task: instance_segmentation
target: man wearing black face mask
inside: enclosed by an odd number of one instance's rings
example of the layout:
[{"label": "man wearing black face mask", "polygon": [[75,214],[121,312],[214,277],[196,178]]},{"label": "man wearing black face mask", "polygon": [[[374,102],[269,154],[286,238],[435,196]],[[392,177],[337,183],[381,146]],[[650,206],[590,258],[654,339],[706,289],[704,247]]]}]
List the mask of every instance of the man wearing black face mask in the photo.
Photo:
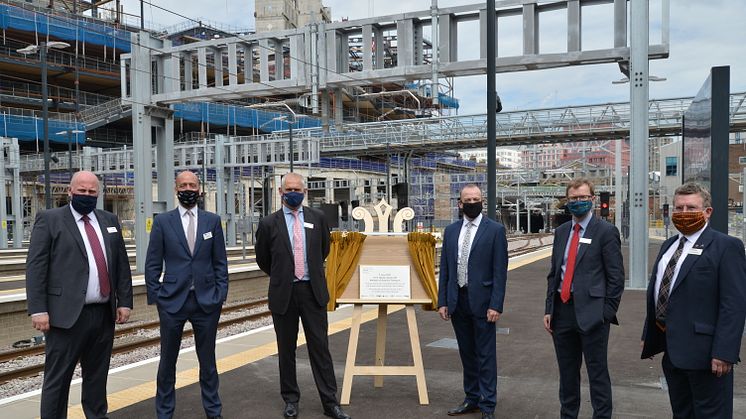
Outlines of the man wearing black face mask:
[{"label": "man wearing black face mask", "polygon": [[337,387],[331,356],[328,347],[328,325],[326,308],[329,298],[324,269],[324,262],[330,250],[330,233],[325,218],[320,211],[302,205],[306,190],[302,175],[288,172],[283,178],[279,191],[282,201],[281,209],[261,219],[257,230],[255,247],[257,264],[270,278],[268,298],[277,340],[280,375],[281,396],[286,404],[282,414],[287,418],[296,418],[299,414],[300,391],[296,377],[296,351],[299,317],[302,322],[310,358],[311,368],[325,415],[337,419],[349,419],[348,415],[341,409],[336,395]]},{"label": "man wearing black face mask", "polygon": [[559,392],[561,405],[560,418],[577,418],[580,407],[580,369],[584,358],[587,367],[594,418],[612,418],[612,394],[607,362],[607,351],[610,323],[618,324],[616,314],[624,287],[624,273],[619,232],[612,224],[593,216],[592,208],[595,196],[592,183],[586,179],[575,179],[566,187],[567,207],[574,218],[555,229],[550,272],[547,277],[548,282],[544,321],[544,327],[552,337],[557,357],[560,376]]},{"label": "man wearing black face mask", "polygon": [[95,174],[88,171],[79,171],[73,175],[68,191],[71,204],[41,212],[36,216],[26,263],[26,283],[28,310],[34,328],[46,335],[45,370],[41,401],[41,418],[66,418],[70,383],[78,360],[82,367],[82,406],[86,417],[105,418],[107,411],[106,386],[114,333],[114,323],[126,323],[133,305],[130,267],[117,216],[108,212],[95,209],[99,191],[99,181]]},{"label": "man wearing black face mask", "polygon": [[686,183],[675,190],[673,222],[680,234],[670,238],[662,245],[650,278],[647,295],[647,314],[642,337],[642,358],[647,359],[663,351],[662,368],[666,378],[674,418],[733,418],[733,365],[738,362],[746,314],[746,260],[743,243],[739,239],[719,232],[707,226],[712,210],[710,192],[695,183]]},{"label": "man wearing black face mask", "polygon": [[458,415],[481,411],[483,419],[493,419],[496,402],[497,371],[496,362],[496,322],[502,313],[506,287],[508,258],[506,233],[504,225],[482,216],[482,193],[477,185],[467,185],[460,192],[459,208],[463,211],[464,219],[447,226],[444,232],[440,269],[438,304],[440,317],[446,321],[451,319],[458,344],[460,357],[462,362],[465,399],[460,405],[448,411],[448,415]]},{"label": "man wearing black face mask", "polygon": [[220,216],[196,208],[200,185],[197,176],[188,170],[177,175],[175,189],[179,203],[177,208],[155,218],[152,226],[145,265],[145,280],[147,288],[148,304],[156,304],[160,320],[161,354],[157,377],[156,414],[159,419],[174,418],[176,365],[184,326],[187,320],[192,324],[200,370],[200,380],[203,408],[208,418],[222,418],[222,404],[218,393],[219,381],[215,358],[215,339],[222,305],[226,299],[228,291],[228,277],[226,251]]}]

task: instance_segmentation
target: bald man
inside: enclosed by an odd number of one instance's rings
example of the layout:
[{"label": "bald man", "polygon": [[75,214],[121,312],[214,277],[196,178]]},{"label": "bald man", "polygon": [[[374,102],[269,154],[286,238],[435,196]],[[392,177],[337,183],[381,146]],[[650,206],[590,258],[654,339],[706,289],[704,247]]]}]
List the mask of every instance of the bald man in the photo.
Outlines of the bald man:
[{"label": "bald man", "polygon": [[115,323],[125,323],[129,318],[132,307],[132,286],[130,266],[118,220],[115,214],[95,209],[100,187],[98,178],[92,172],[80,171],[73,175],[68,189],[69,205],[38,213],[33,228],[26,264],[26,282],[28,311],[35,329],[45,334],[45,369],[40,414],[42,419],[67,417],[68,398],[71,379],[77,363],[81,363],[82,381],[82,407],[87,418],[104,418],[107,413],[106,385],[113,341]]},{"label": "bald man", "polygon": [[200,186],[197,176],[188,170],[178,173],[175,182],[175,191],[179,202],[178,207],[155,218],[152,226],[145,264],[145,278],[148,304],[156,304],[160,319],[161,355],[157,376],[156,411],[158,419],[174,418],[176,366],[184,325],[187,320],[192,324],[200,370],[200,382],[203,407],[208,418],[222,418],[222,404],[218,393],[219,381],[215,358],[215,340],[221,309],[228,292],[228,277],[226,251],[221,221],[218,215],[197,208]]}]

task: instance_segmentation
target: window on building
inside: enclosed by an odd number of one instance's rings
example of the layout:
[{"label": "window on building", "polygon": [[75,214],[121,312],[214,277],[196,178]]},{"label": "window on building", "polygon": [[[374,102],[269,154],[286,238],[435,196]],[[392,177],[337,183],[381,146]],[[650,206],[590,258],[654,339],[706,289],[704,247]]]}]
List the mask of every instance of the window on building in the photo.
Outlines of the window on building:
[{"label": "window on building", "polygon": [[677,159],[676,155],[671,157],[666,157],[666,176],[677,176]]},{"label": "window on building", "polygon": [[739,156],[739,164],[742,165],[746,165],[746,156]]}]

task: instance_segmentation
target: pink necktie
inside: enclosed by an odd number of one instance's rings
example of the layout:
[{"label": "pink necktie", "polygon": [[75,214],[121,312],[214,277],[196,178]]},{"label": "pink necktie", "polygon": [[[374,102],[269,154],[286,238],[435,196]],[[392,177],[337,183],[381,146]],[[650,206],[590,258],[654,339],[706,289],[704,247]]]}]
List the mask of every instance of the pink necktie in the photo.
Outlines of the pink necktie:
[{"label": "pink necktie", "polygon": [[84,223],[84,227],[94,258],[95,263],[97,268],[100,288],[100,292],[103,297],[108,297],[110,293],[110,287],[107,266],[104,254],[98,236],[89,221],[89,217],[85,214],[82,218]]},{"label": "pink necktie", "polygon": [[305,273],[304,266],[304,251],[302,231],[302,226],[299,217],[299,212],[296,210],[291,212],[294,216],[293,237],[293,248],[295,269],[294,274],[297,279],[302,279]]}]

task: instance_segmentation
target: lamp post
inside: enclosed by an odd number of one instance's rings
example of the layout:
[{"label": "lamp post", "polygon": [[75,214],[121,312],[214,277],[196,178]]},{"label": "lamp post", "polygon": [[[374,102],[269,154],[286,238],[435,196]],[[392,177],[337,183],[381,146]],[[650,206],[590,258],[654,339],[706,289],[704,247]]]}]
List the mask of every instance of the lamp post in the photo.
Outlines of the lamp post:
[{"label": "lamp post", "polygon": [[68,153],[68,169],[71,180],[73,173],[72,151],[71,140],[72,134],[76,134],[76,144],[77,142],[77,135],[86,132],[81,130],[73,129],[72,130],[68,129],[63,131],[57,132],[56,135],[67,135]]},{"label": "lamp post", "polygon": [[42,42],[38,45],[29,45],[23,48],[17,50],[17,52],[26,55],[39,52],[41,67],[42,110],[43,128],[44,162],[45,196],[45,208],[48,209],[52,208],[52,201],[50,177],[50,154],[48,124],[48,104],[47,71],[47,53],[49,48],[60,49],[70,47],[69,43],[57,41],[50,41],[48,42]]},{"label": "lamp post", "polygon": [[296,123],[298,117],[296,114],[288,104],[284,102],[272,102],[268,103],[255,104],[247,107],[251,108],[258,108],[279,107],[283,107],[287,109],[293,116],[293,121],[289,121],[285,119],[288,126],[289,142],[288,140],[289,154],[289,168],[290,172],[294,172],[294,159],[293,140],[293,136],[292,125]]}]

